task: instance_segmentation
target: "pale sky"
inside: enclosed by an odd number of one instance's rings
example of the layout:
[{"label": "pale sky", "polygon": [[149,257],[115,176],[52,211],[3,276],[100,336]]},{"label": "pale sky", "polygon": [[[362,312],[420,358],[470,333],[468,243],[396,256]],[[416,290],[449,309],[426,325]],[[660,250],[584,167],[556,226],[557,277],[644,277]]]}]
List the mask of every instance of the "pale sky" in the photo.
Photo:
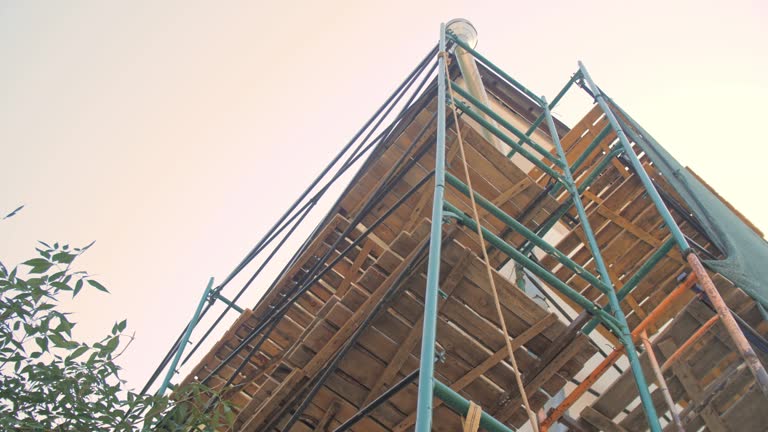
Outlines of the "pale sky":
[{"label": "pale sky", "polygon": [[[25,204],[24,211],[0,224],[0,260],[10,266],[32,256],[36,240],[82,245],[97,240],[80,264],[111,289],[112,295],[90,292],[66,305],[80,324],[78,335],[87,339],[106,334],[114,321],[126,318],[137,339],[121,359],[129,385],[140,388],[191,315],[210,275],[221,281],[284,210],[436,42],[440,22],[461,16],[473,22],[479,33],[478,50],[537,93],[552,97],[583,60],[597,83],[663,144],[679,161],[690,166],[764,231],[768,229],[768,206],[761,189],[768,181],[768,147],[762,126],[768,98],[768,7],[761,1],[679,1],[417,2],[412,0],[377,2],[347,1],[302,2],[106,1],[0,1],[0,155],[0,214]],[[578,119],[568,103],[555,113],[569,125]],[[242,304],[251,307],[270,280],[263,279]]]}]

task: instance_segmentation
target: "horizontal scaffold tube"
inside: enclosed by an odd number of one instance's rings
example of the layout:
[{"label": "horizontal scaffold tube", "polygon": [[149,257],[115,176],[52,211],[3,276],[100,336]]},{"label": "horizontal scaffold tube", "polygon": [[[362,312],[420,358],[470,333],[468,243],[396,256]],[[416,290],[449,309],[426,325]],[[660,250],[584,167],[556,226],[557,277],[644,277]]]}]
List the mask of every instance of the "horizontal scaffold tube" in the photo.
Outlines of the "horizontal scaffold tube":
[{"label": "horizontal scaffold tube", "polygon": [[[620,154],[624,150],[620,148],[615,148],[608,153],[581,184],[577,188],[579,194],[583,193],[602,172],[610,162],[612,158]],[[564,203],[553,213],[548,217],[546,221],[538,230],[537,235],[542,236],[546,234],[571,208],[574,204],[573,199]],[[528,254],[533,248],[533,243],[527,243],[522,249],[524,253]],[[552,191],[553,194],[557,192],[562,184],[558,183],[553,186]]]},{"label": "horizontal scaffold tube", "polygon": [[502,131],[494,126],[462,101],[453,98],[453,103],[466,114],[505,143],[515,149],[518,153],[524,157],[538,168],[557,180],[562,182],[562,178],[560,174],[534,155],[524,148]]},{"label": "horizontal scaffold tube", "polygon": [[[567,93],[570,88],[581,76],[580,71],[577,71],[569,80],[556,96],[549,104],[550,110],[553,109],[563,96]],[[530,136],[541,124],[545,119],[545,114],[543,111],[532,124],[526,132],[526,136]],[[511,158],[514,154],[515,150],[511,150],[507,155],[508,158]],[[522,140],[518,142],[522,145]]]},{"label": "horizontal scaffold tube", "polygon": [[[461,416],[466,416],[469,410],[470,402],[458,393],[451,389],[450,387],[435,379],[434,382],[434,396],[442,400],[446,406]],[[481,428],[490,432],[515,432],[515,430],[508,427],[483,410],[481,415],[480,426]]]},{"label": "horizontal scaffold tube", "polygon": [[[619,301],[625,299],[644,277],[648,275],[651,271],[671,250],[676,244],[674,238],[670,237],[667,241],[662,244],[641,266],[635,273],[617,292],[617,297]],[[594,317],[590,322],[585,325],[582,332],[588,335],[599,323]],[[612,313],[612,307],[606,304],[605,310]]]},{"label": "horizontal scaffold tube", "polygon": [[645,188],[648,195],[655,205],[661,217],[675,239],[683,254],[686,255],[690,252],[690,246],[669,210],[664,203],[647,172],[635,153],[628,138],[619,123],[615,115],[606,101],[602,92],[593,81],[583,63],[579,62],[579,67],[587,85],[609,121],[612,128],[616,133],[629,159],[631,165]]},{"label": "horizontal scaffold tube", "polygon": [[508,74],[487,59],[468,45],[458,37],[450,33],[447,34],[450,39],[469,53],[476,59],[492,70],[515,87],[524,93],[532,100],[540,106],[544,105],[540,97],[536,95]]},{"label": "horizontal scaffold tube", "polygon": [[[474,196],[478,204],[507,225],[547,253],[554,257],[567,268],[571,270],[581,277],[586,281],[605,293],[610,289],[606,284],[590,272],[572,260],[556,248],[537,235],[518,221],[496,206],[484,197],[476,192],[474,192]],[[469,187],[450,173],[446,173],[446,179],[448,183],[465,195],[469,197]]]},{"label": "horizontal scaffold tube", "polygon": [[[541,423],[542,429],[546,430],[558,420],[578,399],[583,394],[626,352],[625,346],[620,346],[608,355],[557,407],[549,413],[548,417]],[[668,294],[666,298],[641,321],[630,334],[631,341],[638,340],[641,334],[651,325],[657,323],[659,317],[675,305],[680,309],[683,307],[676,303],[679,298],[687,292],[696,283],[696,276],[692,272],[687,278]]]},{"label": "horizontal scaffold tube", "polygon": [[[618,323],[614,317],[604,311],[597,305],[586,298],[521,252],[496,235],[485,227],[481,227],[485,240],[517,262],[548,284],[562,293],[591,314],[597,317],[611,330],[620,335]],[[460,222],[473,230],[477,230],[477,225],[473,219],[457,208],[446,201],[444,204],[447,211],[446,215],[454,216],[458,217]]]},{"label": "horizontal scaffold tube", "polygon": [[526,134],[517,128],[489,107],[470,94],[455,82],[451,82],[452,89],[480,110],[511,132],[521,140],[518,144],[527,143],[540,154],[561,168],[565,165],[547,150],[533,140]]},{"label": "horizontal scaffold tube", "polygon": [[[620,145],[608,152],[598,165],[591,171],[586,180],[582,182],[582,186],[578,187],[580,193],[584,191],[608,165],[614,157],[619,155],[623,150]],[[571,173],[576,173],[596,147],[599,145],[612,130],[610,126],[606,126],[578,157],[570,167]],[[556,184],[553,188],[553,193],[556,193],[559,189],[560,184]]]}]

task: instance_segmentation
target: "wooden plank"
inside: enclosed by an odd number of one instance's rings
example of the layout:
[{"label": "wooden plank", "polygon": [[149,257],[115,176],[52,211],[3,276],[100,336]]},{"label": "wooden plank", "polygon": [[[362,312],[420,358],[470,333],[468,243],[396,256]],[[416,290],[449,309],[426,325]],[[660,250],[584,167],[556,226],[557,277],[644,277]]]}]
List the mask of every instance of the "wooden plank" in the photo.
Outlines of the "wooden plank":
[{"label": "wooden plank", "polygon": [[305,253],[301,255],[296,263],[275,286],[275,288],[265,294],[254,309],[254,315],[260,317],[267,312],[270,305],[274,303],[287,285],[286,281],[290,281],[310,259],[314,257],[314,250],[324,241],[325,237],[338,227],[345,228],[349,222],[342,215],[334,215],[329,224],[325,226],[321,232],[312,240]]},{"label": "wooden plank", "polygon": [[282,403],[284,399],[297,396],[301,391],[294,388],[294,384],[307,383],[302,377],[314,377],[320,369],[324,367],[331,358],[356,330],[363,321],[391,288],[398,278],[400,273],[416,258],[416,254],[429,239],[424,238],[419,245],[398,267],[366,300],[361,307],[357,309],[351,318],[326,342],[322,348],[301,371],[301,377],[294,377],[295,373],[288,376],[294,380],[289,383],[293,386],[289,389],[281,386],[253,415],[248,421],[246,430],[252,430],[261,426],[266,420],[277,416],[276,412],[280,407],[284,409],[288,406],[289,402]]},{"label": "wooden plank", "polygon": [[[671,368],[674,374],[680,381],[689,397],[694,403],[702,401],[706,396],[701,386],[690,371],[690,367],[683,361],[673,363]],[[729,430],[717,414],[710,410],[703,410],[700,414],[708,429],[712,432],[726,432]],[[662,341],[659,345],[660,349],[665,356],[670,356],[674,352],[675,348],[672,344],[667,341]]]},{"label": "wooden plank", "polygon": [[[399,349],[377,381],[372,387],[363,404],[366,405],[376,398],[380,390],[392,384],[394,379],[418,342],[421,340],[421,336],[423,317],[413,325],[406,338],[401,344]],[[441,296],[438,300],[438,313],[447,298],[459,284],[459,282],[463,277],[463,273],[472,253],[469,249],[465,249],[458,263],[454,265],[450,272],[441,285],[442,290],[446,295],[445,299]]]},{"label": "wooden plank", "polygon": [[209,373],[203,373],[205,366],[214,360],[217,352],[224,346],[226,342],[233,338],[240,326],[254,315],[252,309],[245,309],[243,313],[237,318],[227,331],[198,363],[190,374],[181,383],[180,387],[185,387],[197,377],[201,376],[205,377]]},{"label": "wooden plank", "polygon": [[[450,385],[454,391],[459,392],[500,362],[504,360],[508,355],[506,345],[497,351],[476,367]],[[517,337],[511,340],[513,350],[517,350],[531,340],[531,339],[558,320],[555,314],[548,314],[541,320]],[[408,429],[415,423],[416,417],[416,413],[414,412],[394,428],[392,432],[402,432]],[[434,401],[434,409],[442,405],[442,401],[438,399]]]},{"label": "wooden plank", "polygon": [[[532,395],[538,389],[556,373],[574,356],[581,350],[584,339],[579,338],[567,345],[556,357],[539,369],[535,375],[524,377],[526,395]],[[518,391],[515,396],[505,401],[499,401],[502,406],[494,415],[497,419],[503,422],[508,420],[515,412],[521,408],[522,396]]]},{"label": "wooden plank", "polygon": [[372,241],[365,241],[360,252],[352,264],[344,279],[337,289],[335,294],[339,297],[343,297],[352,282],[357,280],[359,271],[372,251],[374,245]]},{"label": "wooden plank", "polygon": [[317,423],[313,429],[313,432],[326,432],[328,426],[333,419],[339,409],[340,403],[336,400],[331,403],[330,407],[326,410],[322,417]]},{"label": "wooden plank", "polygon": [[416,256],[416,252],[428,241],[424,238],[407,258],[401,262],[397,269],[378,288],[354,314],[350,320],[340,329],[314,358],[310,362],[304,369],[304,373],[309,376],[312,376],[318,372],[328,360],[348,339],[357,328],[363,320],[383,298],[398,278],[400,273],[403,272]]},{"label": "wooden plank", "polygon": [[626,432],[628,430],[615,423],[609,418],[596,410],[590,406],[586,406],[581,413],[581,418],[587,421],[602,431],[609,432]]},{"label": "wooden plank", "polygon": [[[238,415],[235,421],[235,425],[240,425],[237,429],[244,431],[254,431],[279,408],[279,406],[283,399],[291,393],[299,382],[305,379],[306,375],[300,369],[294,369],[270,396],[262,403],[258,405],[255,403],[247,405]],[[252,402],[258,402],[255,398]]]},{"label": "wooden plank", "polygon": [[[609,219],[613,222],[642,240],[651,245],[657,247],[661,245],[661,241],[636,225],[627,219],[616,213],[607,207],[601,205],[597,207],[597,212]],[[590,192],[585,190],[584,196],[588,197],[592,197],[596,200],[600,200]]]}]

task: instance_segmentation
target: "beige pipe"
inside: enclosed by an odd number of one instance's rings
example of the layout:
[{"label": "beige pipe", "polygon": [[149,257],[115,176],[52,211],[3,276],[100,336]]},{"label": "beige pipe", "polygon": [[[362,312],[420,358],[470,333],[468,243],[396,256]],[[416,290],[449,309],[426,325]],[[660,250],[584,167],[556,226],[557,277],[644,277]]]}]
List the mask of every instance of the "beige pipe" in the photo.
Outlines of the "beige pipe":
[{"label": "beige pipe", "polygon": [[662,392],[671,414],[679,432],[685,432],[684,428],[675,404],[669,391],[668,386],[662,372],[662,370],[655,355],[652,345],[648,338],[646,330],[641,333],[641,339],[644,346],[657,381],[658,385]]},{"label": "beige pipe", "polygon": [[[454,53],[464,80],[464,84],[468,92],[486,106],[490,107],[489,99],[481,78],[477,64],[473,56],[460,47],[456,46]],[[461,18],[449,21],[446,29],[451,31],[471,47],[475,46],[477,42],[477,33],[475,29],[469,21]],[[508,150],[505,145],[498,140],[488,129],[482,127],[481,132],[486,140],[503,154],[506,155]],[[495,121],[491,119],[484,113],[478,109],[476,112],[492,125],[496,127],[497,125]]]}]

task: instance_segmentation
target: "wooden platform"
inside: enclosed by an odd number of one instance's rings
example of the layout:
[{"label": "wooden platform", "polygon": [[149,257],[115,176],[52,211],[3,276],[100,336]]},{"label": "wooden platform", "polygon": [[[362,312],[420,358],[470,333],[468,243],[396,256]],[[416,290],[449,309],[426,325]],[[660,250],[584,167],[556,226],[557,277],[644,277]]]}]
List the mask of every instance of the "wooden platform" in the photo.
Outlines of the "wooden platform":
[{"label": "wooden platform", "polygon": [[[290,431],[331,431],[418,366],[425,280],[424,256],[417,253],[427,240],[434,182],[428,180],[324,274],[276,322],[276,326],[224,394],[237,410],[236,431],[280,431],[324,371],[331,371]],[[321,257],[330,253],[319,269],[324,269],[434,170],[434,97],[421,100],[387,143],[377,149],[352,182],[299,259],[252,310],[246,310],[187,378],[187,382],[207,377],[280,303],[291,297]],[[445,225],[437,344],[444,354],[435,369],[439,379],[507,424],[517,427],[527,421],[504,350],[504,345],[475,233],[453,223]],[[616,158],[586,192],[583,201],[617,290],[669,236],[636,176]],[[499,274],[495,274],[508,327],[532,405],[538,409],[580,371],[597,350],[585,335],[568,336],[567,326]],[[465,122],[461,127],[474,189],[534,231],[569,197],[545,192],[550,179],[538,169],[524,170],[498,152]],[[723,339],[720,344],[698,345],[690,382],[676,381],[677,397],[689,409],[691,427],[706,421],[708,409],[726,424],[754,405],[755,397],[740,366]],[[643,430],[644,423],[627,377],[622,377],[596,403],[582,411],[581,427],[594,431],[603,419],[621,430]],[[631,327],[636,326],[677,284],[676,280],[687,268],[679,252],[671,251],[623,304]],[[411,383],[351,429],[357,431],[410,431],[415,417],[416,385]],[[553,242],[562,252],[593,273],[595,265],[573,211],[556,227],[563,235]],[[596,106],[574,127],[561,138],[570,163],[575,160],[608,122]],[[600,291],[546,255],[539,262],[566,283],[597,303],[607,303]],[[497,82],[488,89],[518,122],[531,119],[531,112],[514,112],[525,105],[511,100],[515,93]],[[665,329],[663,339],[673,348],[692,327],[693,305]],[[685,233],[715,257],[721,254],[685,214],[672,210]],[[718,279],[732,306],[739,307],[757,324],[753,303],[727,281]],[[454,127],[447,134],[448,171],[465,182]],[[460,417],[437,403],[434,431],[460,431]],[[574,175],[582,183],[616,137],[610,133]],[[523,238],[483,211],[483,225],[519,248]],[[252,343],[208,382],[220,388],[253,348]],[[350,224],[391,174],[400,176],[349,231]],[[445,199],[469,214],[468,199],[448,185]],[[701,399],[714,382],[739,400]],[[508,259],[498,251],[491,251],[493,265],[500,269]],[[664,187],[668,186],[647,161],[643,160],[649,173]],[[677,311],[693,297],[682,298]],[[562,296],[577,312],[581,309]],[[686,375],[677,367],[675,377]],[[614,338],[600,327],[605,337]]]},{"label": "wooden platform", "polygon": [[[735,350],[722,324],[718,322],[676,362],[670,368],[665,375],[673,399],[678,405],[686,430],[699,430],[703,427],[710,431],[764,431],[768,422],[768,403],[755,384],[752,375]],[[641,408],[637,403],[638,394],[630,373],[625,373],[615,381],[599,399],[581,412],[580,426],[586,431],[647,431],[647,424]],[[683,343],[714,314],[706,305],[697,299],[693,299],[662,333],[654,340],[654,350],[659,362],[663,363]],[[762,319],[754,303],[740,291],[718,279],[719,284],[726,299],[735,311],[762,334],[768,333],[768,323]],[[661,415],[669,411],[658,388],[654,388],[652,395],[657,412]],[[653,376],[647,356],[643,355],[641,359],[646,376]],[[768,361],[765,355],[760,356],[764,364]],[[664,431],[675,431],[669,424]],[[630,414],[621,414],[624,409],[630,409]]]}]

